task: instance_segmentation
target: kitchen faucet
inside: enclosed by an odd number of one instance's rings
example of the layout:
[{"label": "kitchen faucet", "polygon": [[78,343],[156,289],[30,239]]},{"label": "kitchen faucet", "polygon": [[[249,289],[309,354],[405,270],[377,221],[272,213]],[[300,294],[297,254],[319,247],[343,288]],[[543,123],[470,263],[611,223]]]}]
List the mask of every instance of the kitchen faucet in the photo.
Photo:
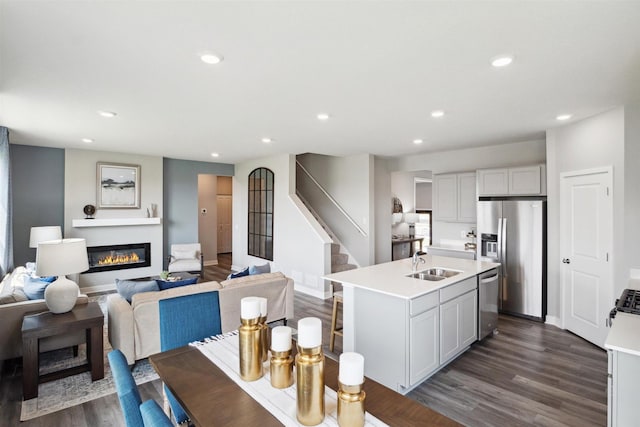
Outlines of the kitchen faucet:
[{"label": "kitchen faucet", "polygon": [[412,261],[412,272],[416,272],[418,264],[421,263],[425,263],[425,259],[419,257],[422,255],[426,255],[428,253],[421,251],[416,251],[413,256]]}]

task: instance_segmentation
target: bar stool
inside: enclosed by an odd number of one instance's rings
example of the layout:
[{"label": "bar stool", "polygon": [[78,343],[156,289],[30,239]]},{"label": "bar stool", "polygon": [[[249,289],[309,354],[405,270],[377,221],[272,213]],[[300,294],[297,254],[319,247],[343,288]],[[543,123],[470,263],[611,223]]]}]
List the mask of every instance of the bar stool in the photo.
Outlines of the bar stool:
[{"label": "bar stool", "polygon": [[338,304],[343,304],[343,291],[333,292],[333,308],[332,315],[331,330],[329,350],[333,352],[334,348],[335,335],[343,336],[342,327],[338,328],[337,327]]}]

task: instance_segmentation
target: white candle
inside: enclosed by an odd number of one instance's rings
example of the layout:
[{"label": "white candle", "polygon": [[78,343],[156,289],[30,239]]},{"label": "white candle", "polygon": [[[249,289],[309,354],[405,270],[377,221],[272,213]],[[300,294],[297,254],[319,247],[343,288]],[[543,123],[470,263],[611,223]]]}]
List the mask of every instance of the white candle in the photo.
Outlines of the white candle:
[{"label": "white candle", "polygon": [[260,317],[260,300],[256,297],[246,297],[241,299],[241,319],[254,319]]},{"label": "white candle", "polygon": [[274,351],[279,352],[291,350],[292,344],[291,340],[292,334],[291,328],[287,326],[277,326],[272,329],[271,334],[271,350]]},{"label": "white candle", "polygon": [[309,317],[298,320],[298,345],[303,348],[314,348],[322,345],[322,324],[320,318],[310,317]]},{"label": "white candle", "polygon": [[266,317],[267,315],[267,298],[258,297],[258,299],[260,302],[260,316],[262,317]]},{"label": "white candle", "polygon": [[358,385],[364,383],[364,358],[361,354],[353,352],[345,352],[340,355],[339,372],[339,382],[345,385]]}]

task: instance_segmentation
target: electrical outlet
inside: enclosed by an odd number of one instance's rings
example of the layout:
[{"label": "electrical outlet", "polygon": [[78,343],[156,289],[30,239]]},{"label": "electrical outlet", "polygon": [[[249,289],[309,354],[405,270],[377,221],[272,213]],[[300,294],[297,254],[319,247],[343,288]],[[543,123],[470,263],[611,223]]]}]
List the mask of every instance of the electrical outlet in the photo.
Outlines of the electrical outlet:
[{"label": "electrical outlet", "polygon": [[462,230],[460,233],[460,237],[463,238],[465,238],[467,234],[467,231]]}]

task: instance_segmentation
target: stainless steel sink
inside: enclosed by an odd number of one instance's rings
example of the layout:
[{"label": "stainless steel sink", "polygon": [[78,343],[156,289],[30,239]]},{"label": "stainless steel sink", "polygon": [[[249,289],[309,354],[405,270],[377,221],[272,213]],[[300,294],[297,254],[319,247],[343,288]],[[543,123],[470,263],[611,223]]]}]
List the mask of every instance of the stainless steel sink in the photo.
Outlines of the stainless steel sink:
[{"label": "stainless steel sink", "polygon": [[431,281],[437,281],[452,277],[462,272],[461,271],[441,268],[433,268],[410,274],[406,277],[414,278]]}]

